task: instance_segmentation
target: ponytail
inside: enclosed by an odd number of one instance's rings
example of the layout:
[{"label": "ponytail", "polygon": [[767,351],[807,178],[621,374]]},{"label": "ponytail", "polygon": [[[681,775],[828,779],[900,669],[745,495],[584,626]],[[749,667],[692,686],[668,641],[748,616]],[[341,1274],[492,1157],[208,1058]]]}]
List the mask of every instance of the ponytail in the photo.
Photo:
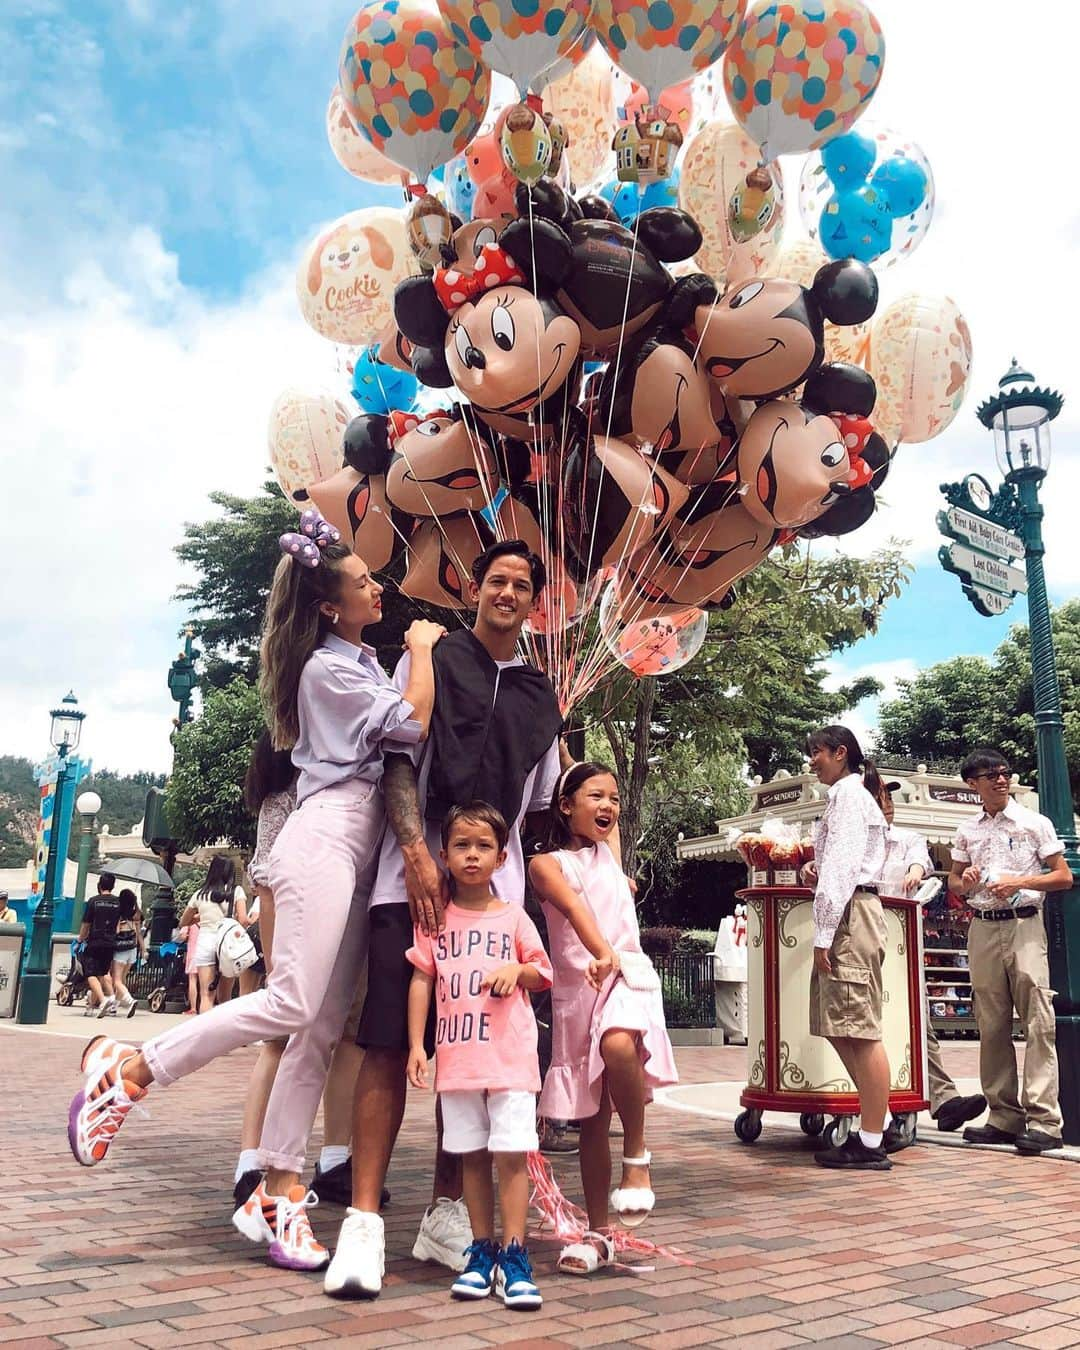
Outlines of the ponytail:
[{"label": "ponytail", "polygon": [[880,804],[885,791],[884,784],[876,765],[872,759],[866,758],[863,762],[863,768],[862,773],[864,786],[871,795],[876,803]]}]

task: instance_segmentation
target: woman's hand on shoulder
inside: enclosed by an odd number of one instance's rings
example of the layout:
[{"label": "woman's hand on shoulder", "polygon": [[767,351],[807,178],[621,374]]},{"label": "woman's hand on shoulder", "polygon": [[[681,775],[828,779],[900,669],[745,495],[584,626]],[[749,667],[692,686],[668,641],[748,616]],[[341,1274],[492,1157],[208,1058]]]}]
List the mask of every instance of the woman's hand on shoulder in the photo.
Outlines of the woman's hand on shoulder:
[{"label": "woman's hand on shoulder", "polygon": [[405,634],[404,645],[410,651],[432,649],[441,638],[446,635],[447,630],[441,624],[423,619],[413,621]]}]

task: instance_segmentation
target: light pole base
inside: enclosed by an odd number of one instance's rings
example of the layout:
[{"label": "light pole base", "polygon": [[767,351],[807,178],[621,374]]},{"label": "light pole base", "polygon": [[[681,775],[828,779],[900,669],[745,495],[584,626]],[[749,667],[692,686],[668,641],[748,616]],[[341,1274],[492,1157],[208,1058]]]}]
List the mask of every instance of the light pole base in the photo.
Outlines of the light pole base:
[{"label": "light pole base", "polygon": [[51,972],[33,972],[26,970],[22,976],[16,1022],[22,1025],[44,1025],[47,1021],[51,981]]},{"label": "light pole base", "polygon": [[1056,1022],[1056,1048],[1059,1070],[1059,1105],[1063,1118],[1063,1138],[1065,1143],[1072,1145],[1080,1144],[1080,1015],[1058,1016]]}]

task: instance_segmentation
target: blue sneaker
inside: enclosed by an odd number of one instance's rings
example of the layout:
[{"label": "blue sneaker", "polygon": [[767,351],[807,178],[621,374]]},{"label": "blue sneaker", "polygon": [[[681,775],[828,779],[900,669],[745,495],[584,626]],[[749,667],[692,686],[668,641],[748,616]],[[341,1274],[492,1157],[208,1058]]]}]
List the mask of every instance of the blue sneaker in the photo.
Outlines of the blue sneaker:
[{"label": "blue sneaker", "polygon": [[533,1310],[542,1307],[542,1298],[540,1292],[533,1280],[527,1249],[521,1246],[516,1239],[499,1253],[496,1280],[496,1291],[507,1307],[524,1310]]},{"label": "blue sneaker", "polygon": [[495,1271],[499,1257],[499,1248],[491,1238],[474,1240],[466,1250],[467,1263],[464,1270],[457,1278],[451,1288],[452,1298],[464,1300],[473,1300],[487,1297],[491,1292],[495,1278]]}]

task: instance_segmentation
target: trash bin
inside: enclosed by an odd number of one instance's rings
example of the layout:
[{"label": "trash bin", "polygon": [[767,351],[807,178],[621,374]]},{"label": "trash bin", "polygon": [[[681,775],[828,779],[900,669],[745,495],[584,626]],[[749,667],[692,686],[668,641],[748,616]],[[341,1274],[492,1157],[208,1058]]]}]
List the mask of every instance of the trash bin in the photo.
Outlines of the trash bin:
[{"label": "trash bin", "polygon": [[14,1016],[17,1008],[18,993],[27,934],[26,926],[22,923],[0,924],[0,1017],[10,1018]]},{"label": "trash bin", "polygon": [[50,967],[51,973],[49,996],[50,1001],[54,1000],[58,990],[65,981],[71,968],[71,945],[75,938],[75,934],[54,932],[52,936],[51,959]]},{"label": "trash bin", "polygon": [[[737,893],[748,905],[748,1082],[739,1099],[744,1109],[734,1123],[738,1139],[751,1144],[761,1133],[763,1111],[798,1113],[805,1134],[827,1136],[828,1142],[842,1143],[859,1108],[854,1082],[827,1040],[809,1033],[809,991],[814,933],[811,890],[803,887],[752,887]],[[928,1109],[924,1001],[922,994],[922,939],[921,906],[916,898],[881,897],[889,935],[883,967],[883,1040],[892,1073],[889,1106],[901,1129],[913,1135],[918,1111]],[[827,1114],[835,1118],[826,1126]]]}]

